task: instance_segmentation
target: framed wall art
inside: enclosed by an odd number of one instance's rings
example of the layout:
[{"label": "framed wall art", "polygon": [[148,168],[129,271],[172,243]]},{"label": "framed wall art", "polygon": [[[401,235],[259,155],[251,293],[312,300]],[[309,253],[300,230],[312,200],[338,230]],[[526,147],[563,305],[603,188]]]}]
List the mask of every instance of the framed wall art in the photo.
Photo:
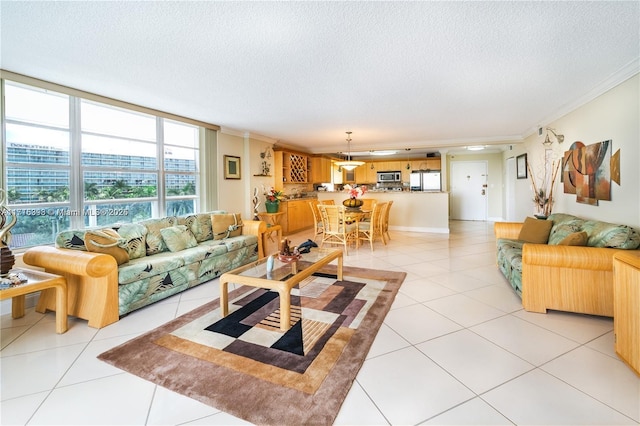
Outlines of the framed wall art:
[{"label": "framed wall art", "polygon": [[240,157],[224,155],[224,179],[241,179],[241,168]]},{"label": "framed wall art", "polygon": [[517,179],[527,179],[528,175],[527,174],[527,155],[526,153],[516,157],[516,175]]}]

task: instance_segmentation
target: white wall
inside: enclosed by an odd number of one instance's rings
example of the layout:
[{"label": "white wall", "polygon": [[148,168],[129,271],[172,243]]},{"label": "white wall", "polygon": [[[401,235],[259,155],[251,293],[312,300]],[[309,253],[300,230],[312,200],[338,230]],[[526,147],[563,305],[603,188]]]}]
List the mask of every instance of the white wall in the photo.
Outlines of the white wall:
[{"label": "white wall", "polygon": [[[587,145],[606,140],[612,140],[612,155],[620,149],[620,185],[611,182],[612,201],[600,201],[598,206],[576,203],[576,194],[564,194],[562,184],[558,176],[554,193],[555,203],[552,212],[563,212],[586,218],[602,220],[631,226],[640,229],[640,75],[639,73],[590,102],[557,120],[542,127],[554,128],[566,137],[561,146],[554,141],[552,145],[554,158],[562,158],[564,151],[568,151],[573,142],[580,141]],[[534,172],[543,161],[544,151],[543,145],[544,135],[540,136],[536,133],[528,137],[523,145],[514,146],[514,150],[504,154],[504,159],[526,152]],[[516,216],[520,221],[534,213],[532,200],[533,192],[530,180],[516,180]]]},{"label": "white wall", "polygon": [[[248,196],[245,192],[245,186],[244,181],[248,179],[250,168],[244,155],[244,137],[224,133],[220,132],[218,136],[218,153],[217,160],[218,171],[217,175],[218,197],[217,208],[223,210],[230,212],[243,212],[243,218],[247,218],[245,211],[250,201]],[[240,157],[241,175],[241,179],[224,179],[224,155]]]},{"label": "white wall", "polygon": [[[241,213],[244,219],[253,219],[253,204],[252,200],[254,191],[257,187],[260,200],[259,211],[265,211],[262,187],[268,188],[274,185],[273,168],[273,157],[271,161],[271,177],[254,176],[262,173],[260,153],[265,151],[266,147],[272,147],[273,143],[252,138],[248,135],[236,135],[219,132],[218,137],[218,171],[217,176],[218,196],[217,209]],[[236,156],[241,158],[241,179],[224,179],[224,155]]]}]

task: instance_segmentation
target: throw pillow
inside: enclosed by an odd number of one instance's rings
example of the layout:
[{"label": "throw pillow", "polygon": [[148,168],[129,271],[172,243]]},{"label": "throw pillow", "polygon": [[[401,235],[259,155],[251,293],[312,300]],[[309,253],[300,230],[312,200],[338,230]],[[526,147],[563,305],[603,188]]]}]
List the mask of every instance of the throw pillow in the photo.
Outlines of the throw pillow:
[{"label": "throw pillow", "polygon": [[146,227],[147,231],[145,243],[146,243],[146,255],[149,256],[166,251],[168,251],[168,249],[164,243],[160,230],[167,227],[178,225],[178,217],[170,216],[168,217],[149,219],[139,222],[138,223]]},{"label": "throw pillow", "polygon": [[107,254],[114,257],[118,265],[120,265],[129,261],[129,254],[125,249],[119,246],[124,240],[115,230],[107,228],[106,229],[96,230],[89,230],[85,232],[84,240],[88,251]]},{"label": "throw pillow", "polygon": [[135,259],[147,256],[146,255],[146,242],[147,228],[139,223],[125,223],[118,230],[118,232],[125,241],[123,247],[128,252],[130,259]]},{"label": "throw pillow", "polygon": [[558,245],[577,246],[586,246],[588,238],[587,232],[583,231],[581,232],[577,232],[570,234],[558,243]]},{"label": "throw pillow", "polygon": [[180,225],[176,226],[159,229],[164,242],[171,252],[175,252],[195,247],[199,244],[192,232],[184,225]]},{"label": "throw pillow", "polygon": [[178,225],[185,225],[193,234],[198,242],[201,242],[213,239],[211,224],[211,213],[200,213],[179,217],[178,220]]},{"label": "throw pillow", "polygon": [[230,237],[242,235],[242,220],[240,214],[237,214],[212,214],[211,217],[213,236],[214,240],[218,240]]},{"label": "throw pillow", "polygon": [[527,217],[521,229],[518,239],[530,243],[545,244],[547,243],[553,222],[549,220],[538,219],[531,217]]}]

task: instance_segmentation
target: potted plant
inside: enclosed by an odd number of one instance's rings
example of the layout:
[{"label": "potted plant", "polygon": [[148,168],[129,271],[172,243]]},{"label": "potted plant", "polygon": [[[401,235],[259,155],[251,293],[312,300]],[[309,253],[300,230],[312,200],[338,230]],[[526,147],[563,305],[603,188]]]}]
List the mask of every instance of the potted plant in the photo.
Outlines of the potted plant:
[{"label": "potted plant", "polygon": [[269,190],[264,192],[265,198],[265,206],[267,213],[277,213],[279,208],[279,203],[284,197],[283,191],[277,191],[273,186]]}]

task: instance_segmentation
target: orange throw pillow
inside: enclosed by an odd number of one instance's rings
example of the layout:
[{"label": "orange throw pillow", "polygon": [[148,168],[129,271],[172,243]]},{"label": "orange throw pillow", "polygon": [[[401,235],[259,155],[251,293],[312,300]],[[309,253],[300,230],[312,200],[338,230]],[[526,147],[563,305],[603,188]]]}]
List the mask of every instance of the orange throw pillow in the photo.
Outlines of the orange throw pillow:
[{"label": "orange throw pillow", "polygon": [[558,243],[558,245],[575,246],[587,246],[588,237],[587,232],[583,231],[581,232],[571,233]]},{"label": "orange throw pillow", "polygon": [[550,232],[553,225],[553,221],[549,220],[538,219],[531,217],[527,217],[521,229],[518,239],[529,243],[546,244],[548,241]]},{"label": "orange throw pillow", "polygon": [[242,227],[243,225],[241,216],[238,212],[237,214],[212,214],[211,217],[213,236],[213,240],[219,240],[231,237],[242,235]]},{"label": "orange throw pillow", "polygon": [[108,254],[114,257],[118,265],[120,265],[129,261],[129,255],[126,250],[118,246],[119,243],[122,239],[120,235],[114,230],[109,228],[98,230],[90,230],[85,232],[85,245],[89,252],[94,252]]}]

